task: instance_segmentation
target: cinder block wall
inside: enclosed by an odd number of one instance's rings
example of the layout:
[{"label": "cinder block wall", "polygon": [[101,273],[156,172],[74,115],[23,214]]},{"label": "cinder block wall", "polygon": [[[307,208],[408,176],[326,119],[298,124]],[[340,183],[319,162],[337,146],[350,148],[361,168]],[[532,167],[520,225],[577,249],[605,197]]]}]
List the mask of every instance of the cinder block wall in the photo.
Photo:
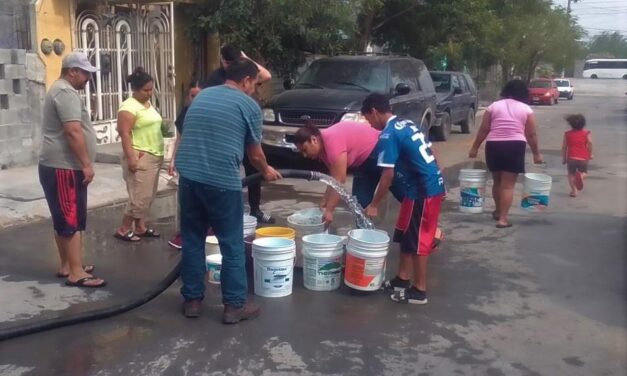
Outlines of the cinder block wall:
[{"label": "cinder block wall", "polygon": [[0,170],[15,166],[30,165],[36,163],[41,142],[41,124],[43,100],[45,95],[45,68],[37,54],[17,49],[0,49]]}]

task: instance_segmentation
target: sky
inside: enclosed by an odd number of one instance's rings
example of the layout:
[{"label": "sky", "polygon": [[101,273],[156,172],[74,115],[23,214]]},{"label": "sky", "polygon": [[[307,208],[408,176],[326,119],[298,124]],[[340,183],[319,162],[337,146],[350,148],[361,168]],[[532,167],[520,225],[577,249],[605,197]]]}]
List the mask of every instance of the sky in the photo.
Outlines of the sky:
[{"label": "sky", "polygon": [[[626,36],[627,36],[627,0],[579,0],[577,3],[571,2],[571,14],[577,17],[579,23],[588,33],[588,38],[606,31],[617,31]],[[568,0],[553,0],[554,4],[562,6],[566,8]]]}]

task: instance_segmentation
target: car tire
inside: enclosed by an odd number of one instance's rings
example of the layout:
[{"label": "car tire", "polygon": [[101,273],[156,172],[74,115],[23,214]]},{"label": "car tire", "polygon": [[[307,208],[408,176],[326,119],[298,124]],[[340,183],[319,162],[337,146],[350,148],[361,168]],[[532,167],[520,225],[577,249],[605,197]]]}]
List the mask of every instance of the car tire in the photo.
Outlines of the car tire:
[{"label": "car tire", "polygon": [[559,97],[557,98],[555,98],[555,103],[556,105],[559,104]]},{"label": "car tire", "polygon": [[431,131],[432,136],[435,141],[446,141],[450,135],[452,126],[450,115],[446,112],[442,114],[440,122],[440,126],[434,127]]},{"label": "car tire", "polygon": [[593,76],[592,74],[590,78],[594,79],[598,79],[598,76],[595,74],[593,74]]},{"label": "car tire", "polygon": [[573,100],[574,96],[574,94],[571,94],[568,98],[568,100]]},{"label": "car tire", "polygon": [[551,97],[547,104],[548,106],[552,106],[554,103],[554,99]]},{"label": "car tire", "polygon": [[475,125],[475,113],[474,108],[470,107],[468,111],[466,117],[466,119],[460,123],[461,131],[461,133],[466,134],[472,133],[471,132]]}]

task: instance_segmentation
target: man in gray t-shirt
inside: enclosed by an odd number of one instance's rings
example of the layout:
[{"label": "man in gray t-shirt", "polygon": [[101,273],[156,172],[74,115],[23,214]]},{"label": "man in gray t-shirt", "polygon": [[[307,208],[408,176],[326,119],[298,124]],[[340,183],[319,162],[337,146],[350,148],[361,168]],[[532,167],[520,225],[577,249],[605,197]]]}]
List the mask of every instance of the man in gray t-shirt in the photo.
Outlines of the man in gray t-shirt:
[{"label": "man in gray t-shirt", "polygon": [[61,265],[56,277],[66,278],[66,285],[84,287],[101,287],[105,285],[105,281],[90,274],[94,270],[94,265],[82,265],[82,238],[79,231],[85,231],[87,206],[87,187],[94,177],[93,165],[95,158],[96,137],[87,111],[78,91],[84,89],[92,73],[96,71],[85,54],[78,52],[72,52],[63,58],[61,77],[52,84],[45,98],[43,113],[43,139],[39,162],[39,178],[52,218]]}]

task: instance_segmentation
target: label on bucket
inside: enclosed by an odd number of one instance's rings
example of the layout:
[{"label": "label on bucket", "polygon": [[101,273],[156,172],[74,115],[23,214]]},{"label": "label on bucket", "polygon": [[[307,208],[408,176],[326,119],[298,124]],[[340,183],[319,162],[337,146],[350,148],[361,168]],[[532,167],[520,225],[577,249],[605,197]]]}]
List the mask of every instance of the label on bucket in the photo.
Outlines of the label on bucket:
[{"label": "label on bucket", "polygon": [[290,265],[269,266],[265,265],[261,265],[254,270],[259,273],[258,278],[262,288],[272,294],[278,294],[284,292],[291,291],[292,287],[293,266],[292,265],[293,261],[290,261]]},{"label": "label on bucket", "polygon": [[523,197],[521,203],[521,208],[528,210],[546,210],[549,204],[549,195],[528,195],[530,196]]},{"label": "label on bucket", "polygon": [[220,284],[221,279],[221,265],[213,264],[209,265],[208,265],[207,269],[208,281],[210,283],[216,284]]},{"label": "label on bucket", "polygon": [[464,207],[483,207],[483,202],[484,188],[474,188],[466,187],[461,190],[461,201],[460,205]]},{"label": "label on bucket", "polygon": [[303,271],[305,287],[313,289],[334,289],[338,287],[341,281],[341,268],[342,270],[341,258],[337,257],[333,258],[321,258],[305,257]]},{"label": "label on bucket", "polygon": [[385,257],[365,259],[357,257],[350,253],[347,253],[346,258],[345,280],[349,283],[357,287],[367,289],[378,289],[381,285],[383,277],[385,262]]}]

